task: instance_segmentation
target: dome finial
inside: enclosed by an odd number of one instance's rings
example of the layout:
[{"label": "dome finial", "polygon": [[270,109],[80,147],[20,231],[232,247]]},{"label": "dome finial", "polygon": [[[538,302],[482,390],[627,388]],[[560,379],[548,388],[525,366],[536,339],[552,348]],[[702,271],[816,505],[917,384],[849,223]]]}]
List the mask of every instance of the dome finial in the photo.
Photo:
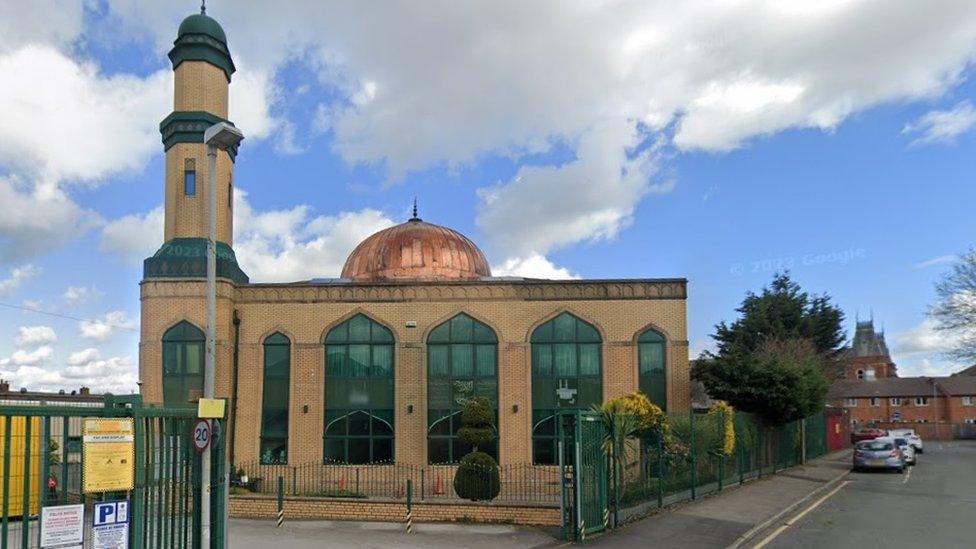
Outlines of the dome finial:
[{"label": "dome finial", "polygon": [[205,15],[206,13],[206,0],[202,0],[201,9],[201,14]]},{"label": "dome finial", "polygon": [[421,221],[421,220],[418,216],[418,214],[417,197],[415,195],[413,203],[412,216],[410,220],[408,221]]}]

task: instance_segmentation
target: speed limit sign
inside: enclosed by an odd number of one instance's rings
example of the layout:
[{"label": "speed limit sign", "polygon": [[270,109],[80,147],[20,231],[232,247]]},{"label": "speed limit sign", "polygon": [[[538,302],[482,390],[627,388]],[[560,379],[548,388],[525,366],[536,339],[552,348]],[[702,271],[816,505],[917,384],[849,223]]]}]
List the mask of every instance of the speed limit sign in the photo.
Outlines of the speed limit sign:
[{"label": "speed limit sign", "polygon": [[212,430],[210,421],[206,419],[196,419],[193,425],[191,436],[195,450],[199,453],[203,453],[210,444],[212,435]]}]

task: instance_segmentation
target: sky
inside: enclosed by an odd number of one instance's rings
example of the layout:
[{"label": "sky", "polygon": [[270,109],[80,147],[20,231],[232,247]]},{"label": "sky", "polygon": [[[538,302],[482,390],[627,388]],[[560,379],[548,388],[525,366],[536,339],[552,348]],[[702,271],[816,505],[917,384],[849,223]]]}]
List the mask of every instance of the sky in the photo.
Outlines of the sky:
[{"label": "sky", "polygon": [[[968,0],[835,0],[815,2],[732,0],[685,2],[599,0],[354,2],[211,0],[206,8],[224,27],[237,69],[230,88],[230,118],[246,134],[235,167],[235,251],[252,281],[267,282],[337,276],[348,252],[370,233],[406,219],[415,196],[423,219],[462,231],[482,247],[495,274],[549,278],[687,278],[690,353],[710,349],[714,324],[732,319],[742,298],[787,268],[807,292],[829,294],[846,313],[849,336],[856,318],[873,320],[886,334],[902,375],[942,375],[967,366],[943,358],[952,341],[925,318],[938,280],[974,242],[976,122],[976,4]],[[172,69],[166,56],[182,18],[200,10],[197,1],[78,0],[0,1],[0,377],[34,390],[90,388],[118,393],[136,391],[141,264],[162,244],[163,151],[157,125],[172,109]]]}]

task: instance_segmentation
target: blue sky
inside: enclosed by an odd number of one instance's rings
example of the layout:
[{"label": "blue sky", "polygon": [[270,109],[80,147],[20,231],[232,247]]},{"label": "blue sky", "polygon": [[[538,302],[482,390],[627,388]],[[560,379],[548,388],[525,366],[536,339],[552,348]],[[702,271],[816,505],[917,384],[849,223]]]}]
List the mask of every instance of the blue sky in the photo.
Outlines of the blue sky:
[{"label": "blue sky", "polygon": [[[951,343],[924,318],[937,280],[973,242],[973,181],[976,8],[969,2],[821,2],[814,5],[752,1],[672,5],[652,2],[468,4],[450,3],[368,5],[304,2],[286,6],[212,0],[208,12],[224,25],[238,70],[231,88],[231,117],[247,134],[236,165],[237,198],[235,248],[252,281],[291,280],[337,275],[346,254],[363,236],[407,217],[412,199],[418,197],[422,218],[469,234],[486,251],[495,273],[542,277],[688,277],[691,352],[708,348],[713,324],[731,318],[746,291],[759,289],[784,267],[811,293],[828,292],[850,317],[873,318],[887,333],[903,375],[946,373],[960,367],[939,354]],[[32,310],[0,308],[0,374],[30,388],[72,388],[83,383],[114,391],[133,390],[136,377],[141,260],[161,245],[163,153],[156,125],[172,108],[171,70],[165,57],[181,18],[197,10],[195,2],[79,1],[0,2],[0,279],[0,303]]]}]

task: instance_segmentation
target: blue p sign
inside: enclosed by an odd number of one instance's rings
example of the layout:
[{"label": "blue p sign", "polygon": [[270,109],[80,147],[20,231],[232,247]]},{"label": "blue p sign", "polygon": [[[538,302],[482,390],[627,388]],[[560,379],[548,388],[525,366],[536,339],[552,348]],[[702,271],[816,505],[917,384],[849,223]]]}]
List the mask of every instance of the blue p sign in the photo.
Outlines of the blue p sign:
[{"label": "blue p sign", "polygon": [[98,502],[94,503],[93,526],[103,526],[115,524],[123,524],[128,522],[128,500],[118,500],[120,501]]}]

